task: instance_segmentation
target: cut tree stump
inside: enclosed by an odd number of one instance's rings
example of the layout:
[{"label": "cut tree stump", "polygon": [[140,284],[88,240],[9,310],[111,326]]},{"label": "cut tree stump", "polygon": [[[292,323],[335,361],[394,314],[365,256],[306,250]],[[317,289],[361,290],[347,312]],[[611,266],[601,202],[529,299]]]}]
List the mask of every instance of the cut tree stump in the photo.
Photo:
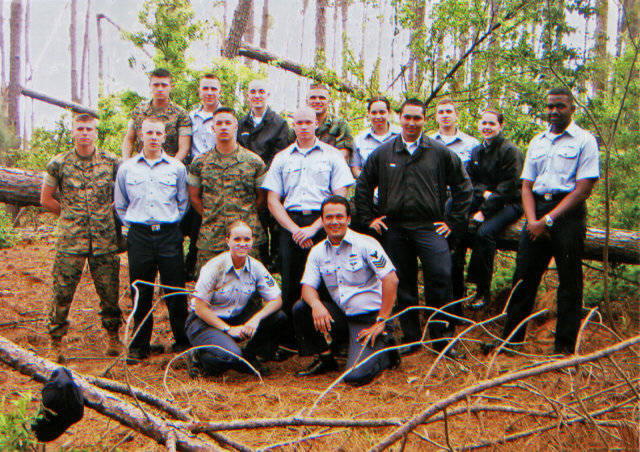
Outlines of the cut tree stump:
[{"label": "cut tree stump", "polygon": [[[40,206],[40,191],[44,173],[33,171],[26,171],[21,169],[0,167],[0,202],[24,206],[29,205]],[[640,265],[640,232],[627,230],[611,229],[609,239],[609,263]],[[605,229],[588,226],[585,244],[584,258],[588,260],[602,261],[605,238]],[[516,251],[519,244],[521,230],[525,219],[520,219],[505,230],[498,240],[498,249]]]}]

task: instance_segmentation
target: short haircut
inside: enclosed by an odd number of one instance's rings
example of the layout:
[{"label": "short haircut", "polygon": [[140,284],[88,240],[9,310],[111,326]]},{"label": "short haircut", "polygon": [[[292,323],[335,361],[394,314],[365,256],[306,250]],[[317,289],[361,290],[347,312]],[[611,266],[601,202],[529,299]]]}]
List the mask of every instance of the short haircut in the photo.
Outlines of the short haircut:
[{"label": "short haircut", "polygon": [[218,76],[212,73],[206,73],[201,76],[200,75],[199,81],[201,81],[204,79],[210,79],[217,80],[219,83],[220,81],[220,80]]},{"label": "short haircut", "polygon": [[401,106],[400,111],[401,116],[403,111],[405,107],[406,106],[416,106],[421,108],[423,116],[426,116],[426,105],[420,100],[416,98],[410,98],[405,100]]},{"label": "short haircut", "polygon": [[311,83],[309,90],[317,89],[321,89],[325,90],[330,93],[330,89],[324,84],[318,83],[313,83],[312,85]]},{"label": "short haircut", "polygon": [[253,232],[251,228],[245,221],[241,220],[236,220],[227,226],[226,231],[226,236],[228,239],[235,228],[243,226],[246,227],[252,232],[253,235]]},{"label": "short haircut", "polygon": [[212,118],[215,118],[218,114],[227,113],[231,114],[235,119],[235,110],[232,108],[223,106],[218,108],[213,112]]},{"label": "short haircut", "polygon": [[153,71],[149,74],[149,78],[155,77],[160,78],[167,78],[172,79],[172,76],[170,72],[166,69],[162,68],[158,68]]},{"label": "short haircut", "polygon": [[374,96],[367,101],[367,111],[369,112],[373,103],[378,102],[383,102],[386,106],[387,110],[391,110],[390,102],[389,101],[386,97],[380,96]]},{"label": "short haircut", "polygon": [[498,121],[500,125],[503,125],[503,122],[504,118],[503,113],[495,109],[491,108],[487,108],[482,112],[482,116],[483,115],[487,113],[494,114],[497,118]]},{"label": "short haircut", "polygon": [[573,105],[574,101],[574,97],[572,91],[569,89],[565,87],[553,87],[555,88],[551,88],[547,93],[547,96],[552,95],[564,95],[568,97],[570,101],[570,104]]},{"label": "short haircut", "polygon": [[350,205],[347,199],[340,195],[332,195],[327,198],[322,202],[321,207],[321,216],[325,215],[324,214],[324,209],[325,205],[330,204],[340,204],[345,206],[347,216],[351,216],[351,210]]},{"label": "short haircut", "polygon": [[454,101],[450,98],[446,97],[438,101],[436,105],[436,110],[437,112],[437,108],[441,105],[445,105],[449,104],[453,106],[455,112],[456,111],[457,113],[456,105]]},{"label": "short haircut", "polygon": [[157,123],[161,124],[166,128],[165,122],[160,119],[156,117],[147,117],[142,121],[141,126],[146,122],[146,123],[150,123],[157,124]]},{"label": "short haircut", "polygon": [[97,122],[97,118],[94,116],[90,114],[85,113],[81,113],[73,117],[72,124],[79,122],[85,123],[90,122]]}]

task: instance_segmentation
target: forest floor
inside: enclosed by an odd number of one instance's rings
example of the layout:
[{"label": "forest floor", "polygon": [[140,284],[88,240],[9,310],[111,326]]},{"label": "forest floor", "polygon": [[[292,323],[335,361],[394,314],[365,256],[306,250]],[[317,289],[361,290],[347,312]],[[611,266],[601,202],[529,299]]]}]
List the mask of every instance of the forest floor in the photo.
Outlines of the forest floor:
[{"label": "forest floor", "polygon": [[[492,450],[638,450],[638,347],[578,367],[545,373],[477,393],[448,407],[448,416],[430,419],[407,436],[404,451],[488,448]],[[499,354],[489,370],[492,357],[481,354],[479,342],[489,340],[489,335],[476,327],[462,344],[468,357],[458,362],[446,360],[437,364],[429,377],[425,378],[438,356],[426,348],[404,359],[398,369],[385,372],[371,384],[358,389],[339,383],[320,399],[311,416],[336,419],[411,419],[433,404],[478,381],[552,361],[554,318],[548,315],[533,322],[523,354],[511,355]],[[172,353],[152,356],[137,366],[128,366],[131,384],[157,396],[166,397],[201,421],[222,421],[277,418],[306,413],[340,373],[298,379],[294,372],[309,364],[309,359],[294,357],[283,363],[268,363],[272,373],[261,382],[257,377],[230,371],[219,377],[189,377],[184,360],[175,361],[168,373],[167,386],[172,394],[166,394],[162,380]],[[0,335],[44,358],[49,344],[47,331],[54,238],[48,233],[0,250]],[[371,448],[395,428],[328,427],[298,427],[250,428],[222,433],[252,449],[335,451],[359,451]],[[98,316],[98,301],[90,276],[86,270],[76,292],[70,315],[71,325],[66,341],[69,368],[81,374],[100,376],[115,360],[104,356],[105,338]],[[162,445],[88,408],[84,417],[57,440],[47,445],[47,450],[165,450]],[[29,408],[36,411],[42,385],[6,365],[0,363],[0,395],[13,399],[27,391],[35,396]],[[593,314],[581,335],[580,354],[588,354],[618,342],[613,333]],[[154,314],[154,341],[169,350],[172,340],[166,307],[161,303]],[[127,258],[125,253],[121,257],[120,289],[125,317],[131,312],[131,300],[128,294]],[[123,382],[125,369],[121,361],[110,370],[110,378]],[[485,410],[474,414],[473,406],[511,407],[510,412]],[[638,323],[626,321],[623,335],[638,335]],[[487,329],[495,333],[500,331],[499,321],[488,324]],[[553,290],[541,301],[553,306]],[[390,450],[400,450],[402,442],[398,442]],[[585,410],[593,414],[585,420]],[[583,421],[571,422],[577,415]],[[155,408],[145,407],[151,412],[158,413]],[[214,441],[201,434],[203,440]]]}]

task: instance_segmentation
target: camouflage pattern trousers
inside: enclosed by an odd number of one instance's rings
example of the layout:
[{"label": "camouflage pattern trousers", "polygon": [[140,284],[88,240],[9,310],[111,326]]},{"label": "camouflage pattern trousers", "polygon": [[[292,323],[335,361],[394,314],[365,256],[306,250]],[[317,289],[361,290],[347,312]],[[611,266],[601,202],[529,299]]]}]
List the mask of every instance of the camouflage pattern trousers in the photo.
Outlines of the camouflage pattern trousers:
[{"label": "camouflage pattern trousers", "polygon": [[88,260],[90,270],[100,302],[100,314],[103,327],[108,331],[118,331],[121,323],[121,311],[118,304],[120,259],[117,253],[110,253],[97,255],[72,254],[56,251],[53,268],[53,293],[49,316],[50,324],[49,334],[53,337],[62,337],[67,333],[69,325],[68,316],[71,303],[76,289],[82,275],[86,260]]}]

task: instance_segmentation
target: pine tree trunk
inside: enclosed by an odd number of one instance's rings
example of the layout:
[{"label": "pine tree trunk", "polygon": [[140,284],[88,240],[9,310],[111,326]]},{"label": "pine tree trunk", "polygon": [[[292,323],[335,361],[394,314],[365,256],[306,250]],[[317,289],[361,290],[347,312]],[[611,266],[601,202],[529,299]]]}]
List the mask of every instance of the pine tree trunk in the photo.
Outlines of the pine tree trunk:
[{"label": "pine tree trunk", "polygon": [[[30,43],[31,4],[31,0],[26,0],[25,10],[24,27],[24,81],[22,85],[26,87],[32,80],[33,76],[33,69],[31,60]],[[25,107],[24,117],[24,121],[22,121],[22,142],[27,143],[28,130],[27,123],[27,113]],[[33,130],[35,121],[34,112],[34,103],[32,98],[30,104],[30,119],[29,123],[31,130]]]},{"label": "pine tree trunk", "polygon": [[70,65],[71,87],[71,93],[72,101],[75,102],[80,103],[78,84],[77,39],[77,0],[71,0],[70,7],[71,8],[70,15],[70,25],[69,30],[71,63]]},{"label": "pine tree trunk", "polygon": [[316,0],[316,24],[315,33],[316,53],[315,64],[322,66],[326,65],[326,10],[328,6],[328,0]]},{"label": "pine tree trunk", "polygon": [[12,0],[11,6],[10,27],[10,76],[8,94],[8,116],[10,124],[18,135],[20,129],[20,116],[19,101],[20,95],[21,63],[22,34],[23,22],[23,9],[22,0]]},{"label": "pine tree trunk", "polygon": [[[254,26],[254,7],[253,2],[250,2],[249,11],[249,16],[247,20],[247,24],[246,29],[244,35],[244,41],[252,45],[254,44],[255,27]],[[246,66],[250,68],[252,65],[252,61],[246,57],[244,60]]]},{"label": "pine tree trunk", "polygon": [[88,74],[88,61],[90,41],[89,40],[89,25],[91,6],[91,0],[87,0],[87,6],[85,20],[85,26],[83,40],[83,45],[81,65],[80,92],[80,99],[83,100],[85,99],[85,87],[88,82],[89,77]]},{"label": "pine tree trunk", "polygon": [[240,42],[247,29],[249,21],[250,12],[252,8],[252,0],[240,0],[234,14],[229,34],[224,46],[223,57],[230,59],[234,58],[237,54]]},{"label": "pine tree trunk", "polygon": [[[341,0],[340,4],[341,10],[341,31],[340,38],[341,48],[344,52],[345,44],[344,39],[348,32],[347,28],[348,24],[348,16],[349,0]],[[342,77],[346,78],[347,74],[347,70],[346,66],[342,60]]]},{"label": "pine tree trunk", "polygon": [[264,49],[266,49],[268,40],[269,20],[269,0],[264,0],[262,12],[262,20],[260,34],[260,41],[259,46]]},{"label": "pine tree trunk", "polygon": [[[0,89],[4,88],[6,84],[6,65],[5,61],[6,57],[5,49],[4,36],[4,26],[0,26]],[[0,24],[4,24],[4,13],[3,15],[4,7],[4,0],[0,0]]]},{"label": "pine tree trunk", "polygon": [[608,5],[608,0],[596,0],[595,23],[595,44],[594,51],[597,64],[593,84],[596,94],[602,94],[606,89],[608,77],[608,72],[607,39]]}]

